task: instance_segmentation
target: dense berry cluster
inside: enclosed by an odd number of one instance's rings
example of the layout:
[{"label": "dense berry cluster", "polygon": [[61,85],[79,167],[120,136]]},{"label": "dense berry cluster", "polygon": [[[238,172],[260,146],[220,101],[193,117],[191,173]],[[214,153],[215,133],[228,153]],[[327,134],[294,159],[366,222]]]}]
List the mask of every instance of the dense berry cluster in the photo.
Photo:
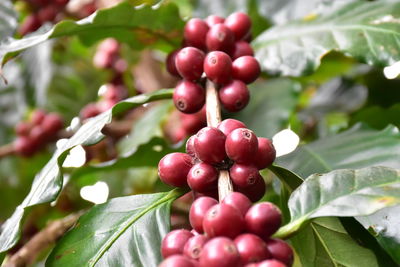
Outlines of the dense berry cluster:
[{"label": "dense berry cluster", "polygon": [[247,41],[250,37],[251,21],[247,15],[240,12],[232,14],[225,19],[217,16],[210,16],[205,20],[194,18],[188,21],[184,29],[184,47],[174,51],[167,57],[167,69],[173,75],[178,76],[183,78],[175,88],[173,98],[175,105],[181,112],[188,113],[193,113],[199,111],[203,106],[205,102],[205,94],[203,76],[203,71],[208,79],[218,85],[219,91],[218,93],[220,102],[225,109],[230,112],[235,112],[244,108],[247,104],[249,100],[249,92],[246,84],[252,83],[260,74],[260,67],[258,62],[253,56],[253,51]]},{"label": "dense berry cluster", "polygon": [[226,119],[219,124],[217,128],[210,127],[206,127],[202,129],[195,135],[188,139],[186,146],[186,153],[171,153],[162,158],[158,167],[160,179],[167,184],[178,187],[183,187],[188,185],[194,191],[199,193],[215,195],[217,188],[217,183],[219,170],[228,170],[233,183],[236,190],[245,194],[253,201],[259,200],[263,195],[265,191],[265,183],[258,170],[268,167],[275,160],[275,150],[270,140],[266,138],[258,137],[241,122],[233,119]]},{"label": "dense berry cluster", "polygon": [[17,154],[26,157],[30,157],[42,148],[49,142],[55,140],[57,134],[63,127],[63,122],[61,118],[58,114],[52,113],[47,114],[41,110],[35,110],[31,115],[29,120],[20,122],[16,125],[15,129],[17,137],[14,143],[14,149]]},{"label": "dense berry cluster", "polygon": [[208,197],[200,197],[193,202],[189,215],[192,231],[181,229],[172,231],[165,236],[162,242],[161,251],[165,260],[161,263],[160,267],[187,267],[191,266],[208,267],[238,267],[242,266],[251,267],[280,267],[291,266],[293,262],[293,252],[290,246],[282,240],[271,238],[271,235],[277,231],[281,224],[282,219],[280,210],[270,202],[263,202],[252,205],[251,201],[243,194],[236,192],[232,192],[219,203],[215,199]]}]

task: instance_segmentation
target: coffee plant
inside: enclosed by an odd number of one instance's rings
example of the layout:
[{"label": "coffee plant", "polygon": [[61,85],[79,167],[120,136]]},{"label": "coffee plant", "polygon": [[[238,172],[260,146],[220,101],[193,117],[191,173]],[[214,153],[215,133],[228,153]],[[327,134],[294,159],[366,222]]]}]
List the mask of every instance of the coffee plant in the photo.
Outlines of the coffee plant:
[{"label": "coffee plant", "polygon": [[194,1],[72,0],[1,0],[0,5],[0,196],[0,263],[6,267],[23,266],[265,267],[319,267],[342,266],[351,267],[400,266],[400,80],[400,1],[392,0],[305,1],[291,0]]}]

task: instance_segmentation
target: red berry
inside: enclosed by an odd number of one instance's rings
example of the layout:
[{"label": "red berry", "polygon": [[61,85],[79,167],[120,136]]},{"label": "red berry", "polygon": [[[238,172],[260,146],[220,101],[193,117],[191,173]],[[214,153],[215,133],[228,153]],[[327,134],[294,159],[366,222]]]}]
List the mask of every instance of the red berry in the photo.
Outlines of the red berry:
[{"label": "red berry", "polygon": [[195,151],[198,158],[203,161],[207,163],[213,164],[220,163],[226,158],[225,145],[226,136],[222,132],[216,128],[210,127],[205,127],[198,132],[195,139],[194,144]]},{"label": "red berry", "polygon": [[48,6],[40,8],[38,11],[37,15],[42,24],[46,23],[44,22],[49,22],[53,21],[56,17],[58,12],[57,7],[52,5],[48,5]]},{"label": "red berry", "polygon": [[119,42],[116,39],[112,38],[107,38],[100,43],[97,49],[99,51],[101,51],[107,54],[116,54],[119,52],[120,46]]},{"label": "red berry", "polygon": [[112,64],[112,68],[114,72],[118,73],[122,73],[126,71],[128,67],[128,64],[126,60],[122,58],[117,58],[119,59],[114,60]]},{"label": "red berry", "polygon": [[68,4],[69,0],[56,0],[54,1],[56,5],[60,6],[64,6]]},{"label": "red berry", "polygon": [[239,210],[229,205],[223,204],[222,203],[213,206],[208,210],[203,220],[203,228],[208,237],[225,236],[230,238],[234,238],[242,232],[244,228],[244,221],[242,216]]},{"label": "red berry", "polygon": [[232,31],[234,35],[236,40],[239,40],[246,36],[250,31],[251,27],[251,20],[248,15],[245,14],[241,12],[237,12],[228,16],[225,20],[224,24]]},{"label": "red berry", "polygon": [[169,185],[179,187],[183,187],[187,185],[187,181],[186,178],[189,171],[192,166],[192,158],[188,154],[176,152],[168,154],[161,159],[158,165],[158,173],[160,177],[161,181]]},{"label": "red berry", "polygon": [[216,188],[217,186],[218,175],[218,171],[212,165],[202,162],[194,165],[190,170],[187,177],[187,182],[192,190],[202,193],[207,192]]},{"label": "red berry", "polygon": [[253,160],[258,148],[258,141],[256,135],[250,130],[246,128],[239,128],[234,130],[227,136],[225,144],[225,149],[228,157],[237,163],[252,163]]},{"label": "red berry", "polygon": [[208,238],[206,236],[202,235],[196,235],[192,237],[186,242],[186,243],[184,247],[183,254],[188,257],[195,260],[198,260],[202,251],[203,247],[208,240]]},{"label": "red berry", "polygon": [[194,135],[192,136],[187,140],[186,144],[185,148],[186,146],[186,153],[192,157],[194,158],[196,155],[195,156],[194,141],[195,137]]},{"label": "red berry", "polygon": [[247,234],[242,234],[238,236],[233,240],[239,252],[241,259],[242,264],[245,264],[255,262],[259,262],[266,259],[270,258],[270,254],[265,243],[262,239],[255,235],[246,233]]},{"label": "red berry", "polygon": [[214,199],[218,200],[218,192],[217,187],[216,189],[201,193],[200,192],[192,191],[194,194],[194,198],[196,199],[200,197],[204,197],[204,196],[213,198]]},{"label": "red berry", "polygon": [[254,82],[259,76],[261,71],[260,66],[257,60],[252,56],[243,56],[234,60],[232,64],[233,76],[234,79],[240,80],[247,84]]},{"label": "red berry", "polygon": [[16,135],[21,136],[25,136],[29,135],[29,133],[31,129],[32,125],[28,122],[21,121],[23,122],[19,122],[15,127],[15,129]]},{"label": "red berry", "polygon": [[177,54],[180,50],[181,49],[177,49],[168,54],[166,61],[166,66],[167,70],[171,75],[175,76],[180,77],[180,76],[176,67],[175,60]]},{"label": "red berry", "polygon": [[32,14],[28,16],[25,19],[19,29],[19,34],[23,36],[29,33],[36,31],[41,25],[41,23],[39,19],[36,14]]},{"label": "red berry", "polygon": [[[268,259],[270,260],[266,260],[261,262],[257,264],[257,267],[287,267],[287,265],[283,264],[283,263],[277,260],[273,259]],[[291,265],[288,265],[288,267],[289,266]]]},{"label": "red berry", "polygon": [[269,251],[273,258],[283,263],[287,266],[291,266],[293,264],[294,256],[292,248],[284,241],[279,239],[270,239],[265,242]]},{"label": "red berry", "polygon": [[221,131],[227,136],[234,130],[240,128],[247,128],[245,124],[242,122],[238,120],[234,119],[225,119],[216,127]]},{"label": "red berry", "polygon": [[198,80],[201,76],[203,72],[204,53],[200,50],[194,47],[185,47],[178,52],[175,58],[176,67],[180,75],[184,78],[188,80]]},{"label": "red berry", "polygon": [[15,152],[19,155],[24,157],[28,157],[32,156],[35,152],[36,151],[36,147],[31,141],[28,137],[22,136],[18,137],[17,137],[13,144]]},{"label": "red berry", "polygon": [[173,255],[164,260],[159,266],[160,267],[196,267],[196,265],[189,259],[181,255]]},{"label": "red berry", "polygon": [[37,125],[41,124],[46,115],[46,113],[42,110],[38,109],[32,112],[34,113],[31,114],[30,121],[31,121],[33,125]]},{"label": "red berry", "polygon": [[231,59],[226,53],[219,51],[215,51],[207,54],[205,58],[203,67],[208,79],[209,79],[215,83],[220,84],[224,84],[228,83],[231,79],[232,63]]},{"label": "red berry", "polygon": [[231,55],[233,60],[243,56],[253,56],[254,54],[254,52],[252,48],[249,44],[248,42],[240,40],[240,41],[235,42],[235,46],[234,47]]},{"label": "red berry", "polygon": [[232,51],[234,46],[234,36],[232,32],[226,25],[222,24],[217,24],[213,26],[212,26],[208,32],[206,38],[206,44],[209,51],[215,51],[215,50],[227,52],[228,53]]},{"label": "red berry", "polygon": [[225,19],[222,17],[215,15],[211,15],[209,16],[205,19],[205,20],[207,24],[208,24],[210,28],[211,27],[217,24],[224,23]]},{"label": "red berry", "polygon": [[257,202],[258,201],[263,197],[265,193],[266,187],[264,179],[261,176],[257,178],[255,183],[245,188],[243,188],[235,186],[235,190],[236,190],[245,195],[253,202]]},{"label": "red berry", "polygon": [[85,106],[85,108],[84,106],[80,112],[80,117],[83,119],[87,119],[93,117],[94,117],[101,113],[101,111],[97,104],[95,103],[90,103]]},{"label": "red berry", "polygon": [[205,41],[207,33],[209,29],[209,28],[208,24],[204,21],[198,18],[191,18],[186,24],[184,30],[184,37],[186,42],[188,46],[192,46],[203,50],[206,48]]},{"label": "red berry", "polygon": [[184,229],[180,229],[178,230],[174,230],[170,232],[164,237],[162,241],[161,248],[162,256],[165,258],[175,254],[182,254],[184,246],[189,238],[190,238],[194,235],[189,231]]},{"label": "red berry", "polygon": [[98,68],[100,69],[104,69],[111,68],[113,63],[116,58],[115,55],[110,54],[101,50],[100,50],[96,52],[93,58],[93,65]]},{"label": "red berry", "polygon": [[205,106],[203,106],[203,107],[199,112],[191,114],[188,114],[180,113],[181,122],[182,126],[186,131],[189,134],[193,134],[197,133],[200,129],[206,126],[206,119]]},{"label": "red berry", "polygon": [[280,210],[273,204],[269,202],[263,202],[254,205],[249,209],[245,216],[246,230],[249,232],[256,234],[265,239],[269,237],[278,230],[281,224],[282,220],[282,216]]},{"label": "red berry", "polygon": [[200,263],[200,267],[238,267],[240,263],[240,257],[237,249],[234,243],[231,239],[224,237],[218,237],[212,239],[205,244],[201,253],[199,261]]},{"label": "red berry", "polygon": [[54,113],[49,113],[51,114],[47,114],[43,120],[41,125],[47,136],[52,137],[59,131],[63,128],[63,123],[62,119],[59,115]]},{"label": "red berry", "polygon": [[271,165],[274,161],[276,157],[276,151],[270,139],[266,138],[258,137],[258,148],[254,161],[255,166],[259,169],[263,169],[266,168]]},{"label": "red berry", "polygon": [[219,98],[223,106],[227,111],[232,112],[236,112],[242,110],[248,103],[250,98],[250,94],[248,89],[246,85],[241,81],[237,80],[234,80],[222,87],[219,91]]},{"label": "red berry", "polygon": [[221,203],[232,206],[233,207],[237,209],[241,212],[242,216],[246,216],[245,215],[248,210],[252,205],[251,201],[243,194],[238,192],[232,192],[223,199]]},{"label": "red berry", "polygon": [[205,91],[202,87],[197,84],[187,80],[183,80],[176,86],[173,94],[173,98],[176,108],[185,113],[194,113],[199,111],[203,106],[205,102]]},{"label": "red berry", "polygon": [[243,164],[242,164],[237,163],[233,164],[229,171],[230,177],[235,185],[240,187],[245,188],[252,185],[256,183],[257,179],[261,176],[258,170],[255,166]]},{"label": "red berry", "polygon": [[36,148],[40,148],[46,141],[47,135],[45,131],[40,125],[35,125],[31,130],[29,136],[29,138]]},{"label": "red berry", "polygon": [[218,203],[219,202],[215,199],[210,197],[204,197],[204,196],[196,199],[192,204],[189,214],[189,220],[192,227],[199,233],[203,233],[203,225],[202,227],[204,217],[206,213],[210,208]]}]

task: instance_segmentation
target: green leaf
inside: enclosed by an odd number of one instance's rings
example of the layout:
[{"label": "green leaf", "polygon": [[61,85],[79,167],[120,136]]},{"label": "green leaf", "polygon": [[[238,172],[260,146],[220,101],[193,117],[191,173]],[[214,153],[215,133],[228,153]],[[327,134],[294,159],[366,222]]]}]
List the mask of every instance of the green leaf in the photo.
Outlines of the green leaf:
[{"label": "green leaf", "polygon": [[127,42],[133,49],[140,49],[153,47],[162,48],[176,46],[184,24],[180,18],[178,10],[175,5],[161,5],[157,8],[149,6],[136,7],[128,2],[123,2],[108,9],[99,10],[90,16],[79,21],[73,21],[69,20],[61,21],[49,30],[44,33],[42,29],[35,33],[18,40],[14,39],[7,39],[0,43],[0,60],[2,64],[10,53],[15,53],[41,43],[52,38],[56,38],[66,36],[78,36],[85,45],[90,45],[101,39],[108,37],[113,37],[122,42]]},{"label": "green leaf", "polygon": [[388,108],[383,108],[379,106],[373,106],[362,109],[354,114],[352,118],[352,123],[358,122],[362,122],[367,124],[372,127],[378,129],[382,129],[386,127],[386,125],[391,124],[395,125],[400,128],[400,123],[398,119],[398,114],[400,114],[400,104],[396,104]]},{"label": "green leaf", "polygon": [[17,208],[13,215],[2,225],[0,239],[0,253],[6,251],[16,244],[19,238],[21,229],[21,225],[23,217],[27,208],[43,203],[47,203],[55,200],[62,189],[63,181],[61,169],[60,167],[71,149],[79,145],[90,145],[98,142],[104,138],[104,136],[101,131],[105,125],[111,122],[113,116],[120,114],[128,110],[149,102],[164,99],[172,98],[172,89],[165,89],[154,92],[153,94],[139,95],[120,102],[111,109],[89,120],[70,138],[58,149],[50,160],[46,165],[36,176],[29,193],[22,203]]},{"label": "green leaf", "polygon": [[337,9],[328,9],[332,12],[326,15],[314,14],[302,20],[279,26],[272,27],[257,37],[253,42],[256,56],[265,70],[283,75],[299,76],[311,73],[320,65],[321,59],[324,55],[333,50],[337,50],[368,64],[378,66],[385,66],[393,64],[400,59],[400,23],[398,19],[400,15],[400,2],[393,0],[384,0],[382,1],[360,1],[354,2]]},{"label": "green leaf", "polygon": [[270,170],[277,176],[289,191],[290,192],[291,192],[301,185],[303,183],[303,179],[296,174],[292,172],[289,170],[277,165],[272,165],[267,168]]},{"label": "green leaf", "polygon": [[170,207],[173,201],[184,193],[181,189],[176,189],[171,192],[115,198],[104,204],[94,206],[90,211],[79,219],[76,226],[59,241],[47,259],[46,266],[145,266],[156,266],[162,260],[160,251],[161,241],[164,235],[169,231]]},{"label": "green leaf", "polygon": [[14,9],[13,4],[10,0],[2,0],[0,3],[0,40],[12,35],[18,25],[17,16],[17,14]]}]

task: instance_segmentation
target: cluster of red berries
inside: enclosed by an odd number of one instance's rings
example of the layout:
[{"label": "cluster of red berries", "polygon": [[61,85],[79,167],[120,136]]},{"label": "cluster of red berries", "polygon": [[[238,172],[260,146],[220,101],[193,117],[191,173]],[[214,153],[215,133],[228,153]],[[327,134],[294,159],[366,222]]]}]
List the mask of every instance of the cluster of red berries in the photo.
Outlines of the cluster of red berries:
[{"label": "cluster of red berries", "polygon": [[260,74],[260,65],[253,56],[253,50],[247,41],[250,35],[251,21],[247,15],[241,12],[237,12],[232,14],[225,19],[214,15],[209,17],[205,20],[194,18],[187,22],[184,29],[184,48],[173,51],[167,58],[167,69],[171,74],[184,78],[179,82],[174,91],[173,98],[175,105],[181,112],[188,113],[193,113],[199,111],[203,106],[205,102],[205,98],[204,81],[201,80],[204,71],[207,78],[218,85],[219,90],[218,93],[220,102],[225,109],[230,112],[235,112],[244,108],[247,104],[250,98],[248,89],[246,85],[257,79]]},{"label": "cluster of red berries", "polygon": [[128,96],[128,91],[123,82],[122,75],[127,70],[127,63],[120,55],[120,45],[116,39],[108,38],[101,42],[98,47],[93,59],[93,64],[100,69],[107,69],[113,72],[113,79],[108,83],[103,86],[104,90],[101,90],[101,99],[97,102],[88,104],[81,110],[80,114],[81,118],[86,119],[97,115],[107,110],[113,106],[118,102],[124,99]]},{"label": "cluster of red berries", "polygon": [[270,238],[272,234],[278,230],[282,221],[280,210],[273,203],[265,202],[252,205],[251,201],[244,195],[238,192],[232,192],[219,203],[215,199],[208,197],[200,197],[193,202],[189,215],[190,223],[193,228],[192,232],[182,229],[172,231],[165,236],[162,242],[161,251],[165,259],[159,267],[238,267],[242,266],[249,267],[280,267],[291,266],[293,262],[293,252],[290,246],[282,240]]},{"label": "cluster of red berries", "polygon": [[57,15],[63,12],[65,8],[69,1],[70,0],[26,0],[30,7],[33,11],[33,13],[27,16],[20,27],[19,32],[21,35],[25,35],[38,29],[42,25],[47,22],[55,22],[57,19]]},{"label": "cluster of red berries", "polygon": [[49,142],[55,140],[59,131],[63,129],[63,123],[62,119],[58,114],[52,113],[47,114],[41,110],[35,110],[31,115],[29,121],[22,121],[17,124],[15,128],[16,133],[17,137],[14,143],[14,150],[18,155],[26,157],[30,157],[42,148]]},{"label": "cluster of red berries", "polygon": [[254,202],[260,199],[265,194],[265,183],[258,170],[268,167],[275,159],[276,153],[271,141],[267,138],[257,137],[251,130],[247,129],[244,123],[234,119],[226,119],[219,124],[218,127],[206,127],[202,129],[195,135],[189,138],[186,145],[186,153],[170,153],[163,157],[159,163],[158,167],[160,179],[165,183],[177,187],[183,187],[188,185],[193,191],[204,194],[210,195],[214,195],[217,189],[217,185],[219,170],[229,170],[229,174],[236,191],[240,191],[249,197]]}]

